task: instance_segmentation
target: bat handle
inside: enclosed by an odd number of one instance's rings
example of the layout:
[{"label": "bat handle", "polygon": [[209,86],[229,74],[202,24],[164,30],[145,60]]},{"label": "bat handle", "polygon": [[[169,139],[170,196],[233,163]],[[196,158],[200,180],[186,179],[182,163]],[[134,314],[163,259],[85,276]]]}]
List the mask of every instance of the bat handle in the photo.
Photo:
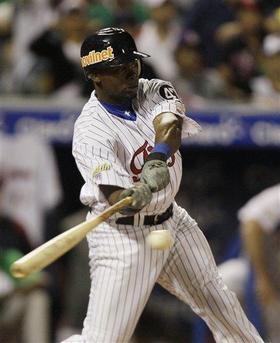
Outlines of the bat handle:
[{"label": "bat handle", "polygon": [[133,201],[133,198],[130,196],[128,196],[114,204],[113,206],[112,204],[111,210],[113,210],[113,212],[118,212],[125,207],[131,205]]}]

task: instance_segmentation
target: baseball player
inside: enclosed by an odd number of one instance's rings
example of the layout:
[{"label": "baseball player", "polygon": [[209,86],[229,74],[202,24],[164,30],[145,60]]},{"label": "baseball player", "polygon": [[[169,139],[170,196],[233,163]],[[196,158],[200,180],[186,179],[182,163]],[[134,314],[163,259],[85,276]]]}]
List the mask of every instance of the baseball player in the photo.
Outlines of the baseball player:
[{"label": "baseball player", "polygon": [[238,212],[238,217],[240,222],[242,242],[244,249],[244,255],[237,258],[229,260],[219,266],[219,270],[224,279],[231,288],[235,290],[241,300],[245,295],[246,281],[250,272],[250,261],[255,275],[255,279],[257,294],[260,301],[266,337],[269,343],[275,343],[279,342],[280,332],[279,322],[280,308],[280,273],[279,269],[280,259],[280,237],[279,233],[280,215],[280,183],[264,190],[250,199]]},{"label": "baseball player", "polygon": [[[209,326],[218,343],[243,343],[264,342],[246,317],[236,297],[226,286],[221,279],[208,244],[197,224],[184,209],[179,207],[174,200],[179,187],[182,174],[181,156],[178,150],[182,139],[198,132],[200,128],[198,124],[185,116],[185,109],[172,85],[168,82],[156,79],[150,80],[139,78],[141,67],[141,59],[149,56],[138,51],[134,41],[128,32],[118,28],[105,28],[86,38],[81,47],[81,63],[86,75],[93,83],[95,89],[75,124],[73,143],[73,155],[85,182],[80,194],[81,202],[91,208],[88,217],[101,213],[106,207],[127,196],[133,197],[132,205],[112,217],[88,235],[91,284],[88,309],[81,336],[72,336],[64,342],[108,343],[128,342],[156,282],[190,306]],[[176,243],[167,250],[154,250],[146,242],[147,236],[152,230],[169,229]]]}]

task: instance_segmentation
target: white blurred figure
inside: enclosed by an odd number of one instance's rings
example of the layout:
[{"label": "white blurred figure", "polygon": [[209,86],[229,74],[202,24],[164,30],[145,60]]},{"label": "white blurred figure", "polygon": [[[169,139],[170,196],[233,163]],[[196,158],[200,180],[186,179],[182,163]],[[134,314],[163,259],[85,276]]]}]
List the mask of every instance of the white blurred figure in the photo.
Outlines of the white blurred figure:
[{"label": "white blurred figure", "polygon": [[146,21],[143,25],[139,34],[136,38],[136,44],[140,51],[142,50],[151,55],[149,61],[157,74],[158,74],[160,78],[166,79],[172,81],[176,78],[177,72],[176,64],[174,58],[174,53],[180,34],[180,24],[178,18],[178,14],[176,10],[176,7],[171,0],[155,0],[151,6],[151,19]]},{"label": "white blurred figure", "polygon": [[263,49],[262,68],[264,72],[264,75],[254,79],[252,83],[252,89],[253,91],[252,100],[255,104],[277,108],[279,109],[280,105],[280,33],[274,33],[266,36],[263,43]]},{"label": "white blurred figure", "polygon": [[46,29],[55,23],[58,15],[56,9],[51,6],[51,2],[48,0],[21,0],[16,3],[15,12],[13,19],[13,48],[12,57],[14,69],[13,70],[13,75],[15,90],[20,90],[23,82],[28,75],[34,64],[34,58],[29,51],[29,45],[33,39]]},{"label": "white blurred figure", "polygon": [[238,217],[241,225],[241,235],[244,248],[244,257],[239,258],[227,261],[219,266],[219,271],[226,284],[236,293],[241,301],[244,297],[246,280],[250,272],[250,261],[255,275],[256,288],[257,296],[259,300],[266,333],[266,341],[270,343],[278,343],[280,335],[280,327],[279,323],[280,311],[280,229],[280,184],[266,189],[251,199],[242,207],[238,213]]},{"label": "white blurred figure", "polygon": [[62,197],[62,190],[58,174],[58,171],[53,151],[48,143],[34,135],[28,134],[7,135],[0,132],[0,172],[3,178],[3,183],[0,210],[7,215],[21,224],[24,228],[31,243],[34,247],[43,243],[44,239],[44,217],[47,211],[52,209],[59,204]]}]

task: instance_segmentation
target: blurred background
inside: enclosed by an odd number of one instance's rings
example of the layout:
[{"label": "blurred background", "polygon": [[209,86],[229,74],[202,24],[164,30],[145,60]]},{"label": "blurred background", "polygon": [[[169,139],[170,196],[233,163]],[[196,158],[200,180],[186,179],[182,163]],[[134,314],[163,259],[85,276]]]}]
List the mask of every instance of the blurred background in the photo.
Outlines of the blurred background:
[{"label": "blurred background", "polygon": [[[237,212],[246,201],[267,187],[277,184],[280,180],[280,0],[114,0],[0,0],[0,343],[56,343],[76,332],[80,332],[86,311],[89,291],[87,248],[85,241],[44,271],[23,280],[14,280],[9,273],[9,266],[14,260],[56,235],[84,220],[87,211],[79,203],[79,191],[83,183],[71,154],[71,143],[74,123],[92,90],[80,67],[79,51],[81,43],[88,34],[103,27],[116,26],[124,28],[132,34],[136,41],[138,49],[151,55],[143,64],[142,76],[146,78],[160,78],[172,81],[186,106],[188,116],[198,121],[203,128],[202,134],[183,142],[182,150],[184,169],[182,183],[177,200],[198,222],[209,241],[218,264],[239,254],[240,248]],[[213,339],[204,324],[183,304],[156,286],[133,337],[133,343],[152,342],[212,343]],[[261,320],[255,321],[256,312],[252,306],[246,312],[265,338]]]}]

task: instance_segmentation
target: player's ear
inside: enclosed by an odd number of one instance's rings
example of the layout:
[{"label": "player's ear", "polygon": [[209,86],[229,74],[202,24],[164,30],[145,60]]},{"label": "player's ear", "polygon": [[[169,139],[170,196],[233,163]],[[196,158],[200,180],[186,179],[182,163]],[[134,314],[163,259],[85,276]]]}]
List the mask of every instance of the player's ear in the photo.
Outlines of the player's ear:
[{"label": "player's ear", "polygon": [[99,76],[97,74],[93,73],[92,73],[88,75],[88,78],[94,82],[95,83],[100,83],[100,81],[101,81]]}]

